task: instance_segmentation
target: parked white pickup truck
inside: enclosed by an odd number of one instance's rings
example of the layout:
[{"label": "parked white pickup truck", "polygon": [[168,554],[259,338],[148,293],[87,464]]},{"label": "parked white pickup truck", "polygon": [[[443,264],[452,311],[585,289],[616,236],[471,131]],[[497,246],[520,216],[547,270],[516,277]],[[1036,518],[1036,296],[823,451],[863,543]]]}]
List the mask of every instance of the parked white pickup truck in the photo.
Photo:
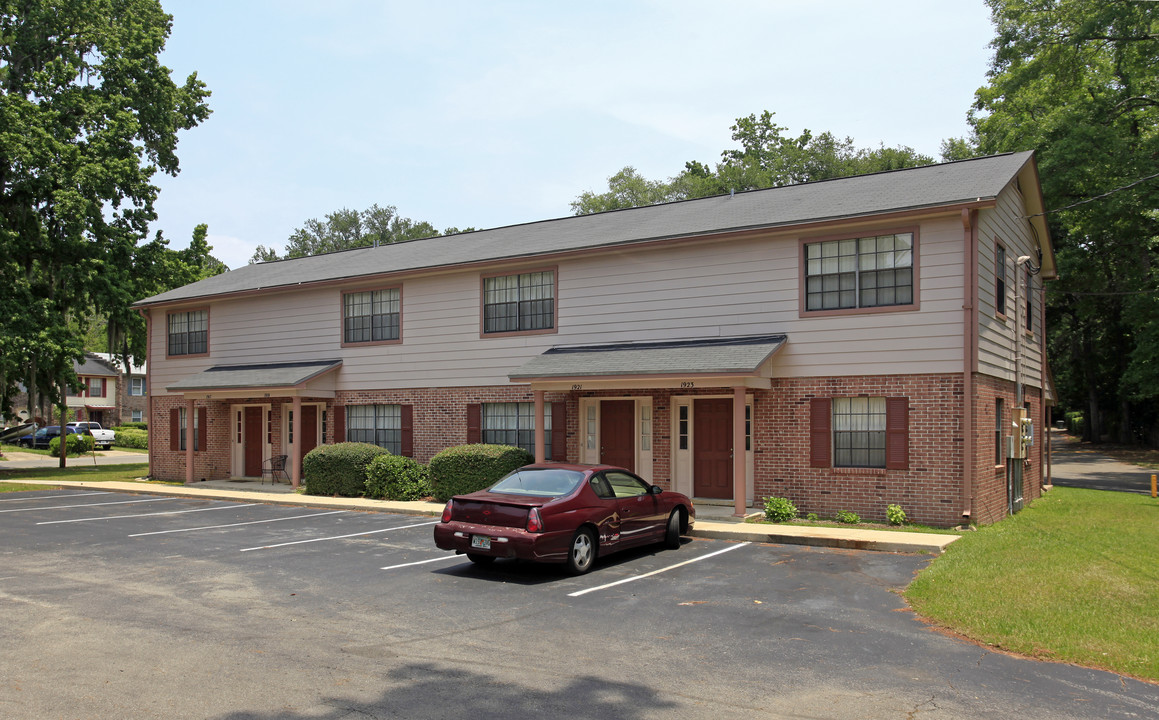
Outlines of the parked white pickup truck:
[{"label": "parked white pickup truck", "polygon": [[93,446],[107,450],[111,448],[115,439],[115,432],[110,429],[104,429],[98,422],[69,422],[66,427],[75,428],[85,434],[93,436]]}]

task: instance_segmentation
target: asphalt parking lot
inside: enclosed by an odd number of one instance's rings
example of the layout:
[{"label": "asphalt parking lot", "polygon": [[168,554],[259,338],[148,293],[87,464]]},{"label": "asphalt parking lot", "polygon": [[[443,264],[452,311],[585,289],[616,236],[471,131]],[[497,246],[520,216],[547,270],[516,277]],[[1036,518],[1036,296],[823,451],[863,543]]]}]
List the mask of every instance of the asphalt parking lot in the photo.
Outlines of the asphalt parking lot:
[{"label": "asphalt parking lot", "polygon": [[1010,657],[931,631],[909,612],[896,593],[929,559],[924,556],[688,539],[679,550],[644,549],[611,556],[585,577],[570,577],[559,568],[503,560],[486,569],[433,547],[430,517],[63,489],[0,495],[0,642],[0,716],[8,718],[386,718],[449,717],[700,718],[714,716],[812,718],[1159,718],[1159,688],[1110,673]]}]

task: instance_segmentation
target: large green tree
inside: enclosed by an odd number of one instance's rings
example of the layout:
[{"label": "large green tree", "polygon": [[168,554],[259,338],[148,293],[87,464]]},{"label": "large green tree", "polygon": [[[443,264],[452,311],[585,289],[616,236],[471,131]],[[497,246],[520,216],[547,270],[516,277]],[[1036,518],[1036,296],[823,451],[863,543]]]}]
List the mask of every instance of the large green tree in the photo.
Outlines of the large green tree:
[{"label": "large green tree", "polygon": [[0,295],[0,411],[6,411],[17,383],[25,382],[33,399],[39,394],[61,403],[67,385],[76,381],[71,362],[83,356],[82,337],[70,328],[70,318],[82,313],[124,317],[130,302],[136,300],[134,274],[141,271],[154,250],[138,244],[146,237],[158,190],[151,180],[156,173],[177,174],[179,167],[176,151],[178,131],[196,126],[208,116],[207,90],[194,73],[178,86],[158,59],[172,24],[157,0],[0,0],[0,283],[5,289]]},{"label": "large green tree", "polygon": [[249,263],[265,262],[302,257],[356,248],[387,244],[442,235],[447,235],[473,231],[473,229],[448,228],[441,233],[430,223],[400,216],[395,206],[380,206],[376,204],[362,211],[344,208],[326,215],[324,219],[310,219],[290,234],[284,255],[279,255],[275,248],[259,245]]},{"label": "large green tree", "polygon": [[982,153],[1036,149],[1050,226],[1057,252],[1060,280],[1048,287],[1049,349],[1063,406],[1086,411],[1088,435],[1111,434],[1121,441],[1138,440],[1156,420],[1156,400],[1159,396],[1159,272],[1159,14],[1159,3],[1130,0],[988,0],[997,32],[988,84],[978,91],[971,117]]},{"label": "large green tree", "polygon": [[807,130],[796,136],[786,134],[787,128],[777,125],[770,111],[737,119],[731,127],[732,138],[740,147],[723,150],[720,161],[712,168],[697,161],[688,161],[683,171],[666,181],[648,180],[630,165],[608,178],[608,189],[603,192],[584,191],[571,205],[573,212],[578,215],[754,189],[760,189],[930,164],[935,160],[908,147],[857,148],[851,138],[840,139],[829,132],[817,134]]}]

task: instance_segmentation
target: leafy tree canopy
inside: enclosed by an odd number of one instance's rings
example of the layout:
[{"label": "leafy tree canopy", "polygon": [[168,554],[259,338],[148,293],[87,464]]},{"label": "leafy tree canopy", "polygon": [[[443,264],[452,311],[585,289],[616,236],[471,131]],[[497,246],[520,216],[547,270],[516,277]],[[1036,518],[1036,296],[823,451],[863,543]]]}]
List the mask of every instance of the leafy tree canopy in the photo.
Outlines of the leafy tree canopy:
[{"label": "leafy tree canopy", "polygon": [[288,240],[284,255],[279,256],[275,248],[259,245],[249,263],[263,262],[309,256],[337,251],[392,243],[435,236],[471,232],[473,228],[462,229],[449,228],[441,233],[429,222],[412,220],[399,215],[396,207],[374,204],[368,210],[358,211],[345,208],[328,214],[322,220],[314,219],[307,220],[303,227],[294,230]]},{"label": "leafy tree canopy", "polygon": [[740,147],[724,150],[714,169],[696,161],[689,161],[682,172],[666,181],[647,180],[630,165],[608,178],[608,190],[604,192],[583,192],[571,205],[573,212],[579,215],[728,193],[734,191],[768,188],[929,164],[935,160],[908,147],[857,148],[851,138],[840,139],[828,132],[815,134],[807,130],[796,136],[786,134],[787,129],[773,122],[773,113],[765,110],[760,116],[752,115],[738,119],[731,127],[733,139]]},{"label": "leafy tree canopy", "polygon": [[988,0],[996,30],[988,85],[978,90],[970,116],[982,153],[1036,149],[1046,204],[1058,261],[1060,280],[1048,286],[1049,347],[1062,404],[1073,409],[1086,408],[1088,433],[1114,432],[1122,442],[1139,438],[1141,428],[1159,421],[1154,400],[1159,397],[1159,276],[1156,271],[1159,243],[1159,3],[1124,0]]},{"label": "leafy tree canopy", "polygon": [[69,319],[80,313],[97,313],[122,329],[135,296],[134,273],[147,272],[142,259],[154,251],[138,246],[155,216],[154,203],[158,191],[151,181],[155,173],[177,174],[176,135],[208,118],[207,89],[194,73],[178,86],[158,58],[170,31],[171,19],[156,0],[0,0],[0,283],[5,289],[0,302],[4,331],[0,339],[0,412],[7,411],[17,382],[58,402],[65,385],[75,382],[71,361],[83,356],[82,335],[71,329]]}]

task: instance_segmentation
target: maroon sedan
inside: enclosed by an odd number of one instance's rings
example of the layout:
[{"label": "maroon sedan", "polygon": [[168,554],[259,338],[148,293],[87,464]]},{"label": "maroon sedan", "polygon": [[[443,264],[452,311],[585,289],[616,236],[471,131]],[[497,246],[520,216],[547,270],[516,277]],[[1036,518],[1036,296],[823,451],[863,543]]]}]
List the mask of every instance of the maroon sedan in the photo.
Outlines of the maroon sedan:
[{"label": "maroon sedan", "polygon": [[573,574],[587,573],[598,556],[641,545],[662,542],[669,548],[679,548],[681,535],[687,533],[694,523],[695,511],[688,497],[650,484],[623,468],[600,465],[551,464],[529,465],[513,471],[489,489],[452,498],[445,507],[441,523],[435,526],[434,537],[437,547],[466,555],[475,563],[486,564],[497,558],[518,558],[542,562],[565,563]]}]

